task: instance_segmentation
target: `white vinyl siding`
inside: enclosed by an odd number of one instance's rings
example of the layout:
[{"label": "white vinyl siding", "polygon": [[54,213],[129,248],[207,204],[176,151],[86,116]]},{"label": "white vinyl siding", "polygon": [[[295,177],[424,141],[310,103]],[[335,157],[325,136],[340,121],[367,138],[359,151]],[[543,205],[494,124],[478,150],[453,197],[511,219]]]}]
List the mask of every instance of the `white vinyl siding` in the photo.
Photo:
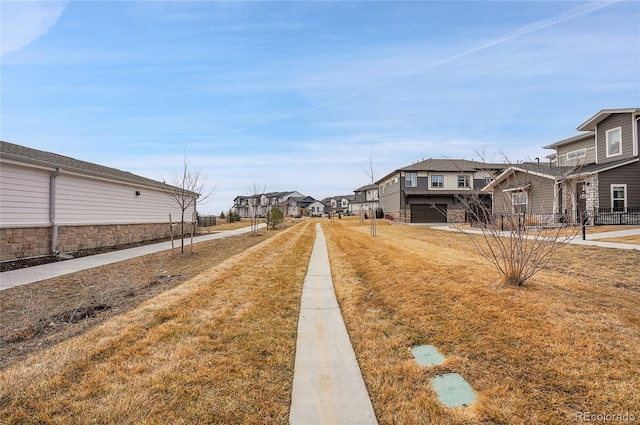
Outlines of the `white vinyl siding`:
[{"label": "white vinyl siding", "polygon": [[45,226],[50,224],[49,211],[49,189],[51,172],[41,169],[28,168],[6,163],[3,163],[0,169],[0,193],[2,193],[2,199],[0,203],[0,226],[5,227],[28,225],[37,226]]},{"label": "white vinyl siding", "polygon": [[[133,223],[147,223],[168,222],[170,212],[174,222],[180,221],[181,212],[180,208],[172,204],[168,196],[162,191],[100,180],[88,179],[78,176],[64,173],[57,177],[56,200],[56,217],[59,225],[104,224]],[[191,221],[193,209],[185,213],[185,221]],[[136,196],[136,191],[140,191],[140,196]]]}]

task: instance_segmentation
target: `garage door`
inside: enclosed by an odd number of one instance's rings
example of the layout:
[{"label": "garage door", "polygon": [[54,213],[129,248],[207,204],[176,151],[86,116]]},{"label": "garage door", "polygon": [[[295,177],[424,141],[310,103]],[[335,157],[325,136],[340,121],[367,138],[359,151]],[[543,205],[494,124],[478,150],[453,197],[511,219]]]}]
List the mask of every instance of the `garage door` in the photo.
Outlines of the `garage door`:
[{"label": "garage door", "polygon": [[411,205],[411,223],[442,223],[447,221],[447,204],[436,204],[434,205]]}]

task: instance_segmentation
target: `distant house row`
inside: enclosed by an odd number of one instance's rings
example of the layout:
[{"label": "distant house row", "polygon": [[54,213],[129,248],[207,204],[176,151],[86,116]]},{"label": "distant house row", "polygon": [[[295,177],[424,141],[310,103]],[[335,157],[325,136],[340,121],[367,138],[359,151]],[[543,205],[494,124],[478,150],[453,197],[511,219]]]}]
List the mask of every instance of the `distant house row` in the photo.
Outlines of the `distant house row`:
[{"label": "distant house row", "polygon": [[479,210],[496,214],[519,214],[538,215],[551,222],[559,221],[576,223],[583,220],[590,224],[633,222],[640,220],[640,162],[639,154],[640,108],[603,109],[578,127],[579,135],[544,146],[554,152],[541,162],[509,164],[490,163],[460,159],[428,159],[394,170],[372,184],[356,189],[353,195],[343,195],[317,200],[296,192],[279,192],[251,197],[236,197],[234,209],[243,216],[249,216],[251,201],[259,208],[284,204],[288,215],[335,213],[350,214],[370,213],[380,208],[389,219],[410,223],[464,222],[479,216]]},{"label": "distant house row", "polygon": [[349,215],[368,214],[378,209],[377,197],[378,193],[377,185],[367,185],[355,190],[353,195],[339,195],[317,200],[310,196],[306,196],[297,191],[272,192],[249,195],[240,195],[235,198],[232,210],[241,217],[265,217],[271,208],[276,207],[289,216],[321,216],[326,214],[337,215]]}]

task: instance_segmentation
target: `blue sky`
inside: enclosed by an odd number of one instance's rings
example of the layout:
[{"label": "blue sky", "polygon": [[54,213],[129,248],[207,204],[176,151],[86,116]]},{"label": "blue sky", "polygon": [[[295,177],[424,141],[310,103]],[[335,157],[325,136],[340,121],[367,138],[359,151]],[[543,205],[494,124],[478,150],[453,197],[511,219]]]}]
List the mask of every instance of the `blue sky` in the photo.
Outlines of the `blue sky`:
[{"label": "blue sky", "polygon": [[207,1],[0,1],[2,30],[0,136],[3,140],[107,165],[159,180],[180,169],[185,150],[193,167],[206,175],[208,184],[218,186],[216,194],[200,207],[200,213],[218,213],[231,207],[234,196],[251,193],[254,187],[269,191],[296,190],[319,199],[349,193],[371,181],[366,172],[371,157],[376,178],[425,158],[475,158],[482,152],[487,160],[501,162],[503,153],[512,162],[547,156],[543,146],[576,134],[576,127],[603,108],[640,107],[640,2],[500,1],[364,1],[248,1],[221,2]]}]

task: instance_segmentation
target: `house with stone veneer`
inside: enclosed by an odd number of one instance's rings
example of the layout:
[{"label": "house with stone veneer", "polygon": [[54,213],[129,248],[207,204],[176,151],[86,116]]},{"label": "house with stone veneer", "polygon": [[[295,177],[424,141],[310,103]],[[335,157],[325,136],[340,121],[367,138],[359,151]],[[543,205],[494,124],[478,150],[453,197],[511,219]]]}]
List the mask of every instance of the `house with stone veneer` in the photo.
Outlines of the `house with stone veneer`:
[{"label": "house with stone veneer", "polygon": [[640,109],[634,108],[619,109],[603,109],[576,128],[581,134],[544,146],[548,149],[553,149],[554,153],[548,156],[549,165],[531,164],[513,164],[485,188],[493,192],[493,211],[499,213],[527,212],[531,214],[549,214],[556,216],[550,220],[568,220],[575,223],[585,220],[590,224],[640,223],[640,159],[639,155]]},{"label": "house with stone veneer", "polygon": [[478,200],[490,206],[491,202],[491,193],[483,189],[498,171],[507,167],[502,164],[491,164],[461,159],[427,159],[393,171],[376,182],[378,186],[378,203],[386,216],[398,221],[410,223],[459,223],[465,221],[469,199]]},{"label": "house with stone veneer", "polygon": [[[29,257],[44,256],[87,249],[107,247],[167,237],[171,231],[169,219],[171,213],[173,223],[180,221],[181,209],[170,200],[165,191],[167,184],[124,171],[76,159],[7,142],[0,140],[0,261]],[[195,200],[192,208],[184,212],[188,222],[196,214]],[[197,198],[200,194],[187,192],[188,196]]]}]

